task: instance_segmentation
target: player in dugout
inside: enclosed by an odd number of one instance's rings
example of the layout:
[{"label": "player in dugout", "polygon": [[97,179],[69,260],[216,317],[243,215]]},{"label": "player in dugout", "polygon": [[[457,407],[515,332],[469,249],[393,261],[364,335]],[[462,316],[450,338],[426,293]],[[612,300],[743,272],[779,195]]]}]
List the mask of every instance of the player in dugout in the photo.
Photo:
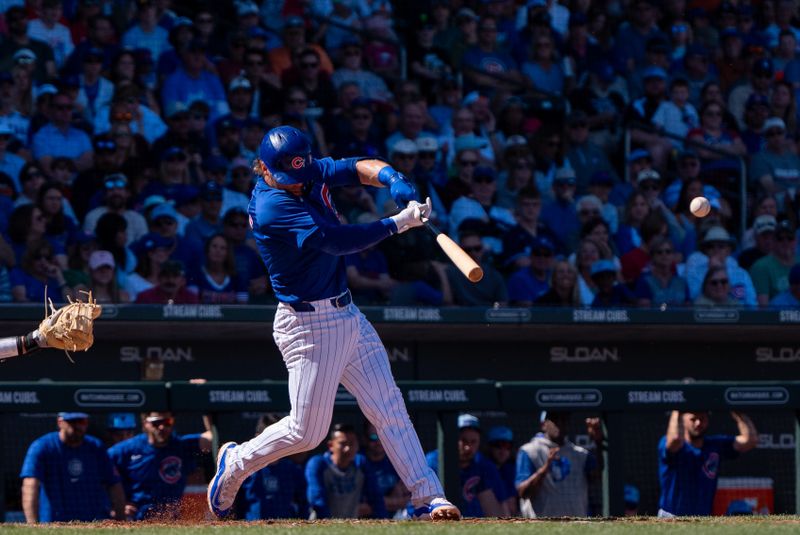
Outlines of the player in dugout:
[{"label": "player in dugout", "polygon": [[[248,476],[283,457],[315,448],[327,435],[339,383],[355,396],[363,413],[374,425],[390,459],[411,494],[415,519],[459,520],[460,510],[446,499],[438,476],[427,466],[421,444],[412,425],[401,394],[392,376],[387,353],[372,325],[357,308],[346,285],[344,256],[364,250],[395,234],[423,225],[431,212],[430,200],[419,204],[413,186],[406,177],[381,160],[373,158],[313,159],[309,139],[296,128],[281,126],[271,129],[263,138],[253,170],[259,177],[248,208],[251,227],[279,303],[273,325],[273,335],[287,368],[291,414],[246,443],[224,443],[217,457],[217,471],[208,488],[208,504],[213,513],[222,518],[230,512],[240,485]],[[402,209],[396,214],[369,224],[341,225],[330,194],[331,188],[354,185],[387,186],[393,199]]]}]

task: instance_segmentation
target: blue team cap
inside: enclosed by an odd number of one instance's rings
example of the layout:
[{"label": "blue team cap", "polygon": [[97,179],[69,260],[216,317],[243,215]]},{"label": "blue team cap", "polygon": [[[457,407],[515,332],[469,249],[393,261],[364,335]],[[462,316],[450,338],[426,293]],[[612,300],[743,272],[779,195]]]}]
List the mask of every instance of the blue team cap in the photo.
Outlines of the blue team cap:
[{"label": "blue team cap", "polygon": [[616,273],[617,269],[613,261],[604,259],[596,261],[592,264],[591,269],[590,275],[593,277],[598,274],[610,272],[612,273]]},{"label": "blue team cap", "polygon": [[137,426],[136,415],[133,413],[110,413],[107,418],[107,428],[115,430],[124,430],[135,429]]},{"label": "blue team cap", "polygon": [[165,202],[155,207],[150,213],[149,217],[150,221],[154,221],[161,217],[169,217],[177,221],[178,219],[177,213],[171,203]]},{"label": "blue team cap", "polygon": [[277,183],[284,185],[288,185],[304,183],[311,179],[314,169],[310,143],[306,135],[296,128],[289,126],[281,126],[272,129],[262,139],[259,150],[259,157],[270,172]]},{"label": "blue team cap", "polygon": [[67,421],[73,420],[84,419],[88,419],[89,415],[84,412],[59,412],[57,417]]},{"label": "blue team cap", "polygon": [[171,248],[174,244],[174,239],[165,237],[156,232],[149,232],[132,245],[132,249],[138,254],[144,252],[148,252],[160,247],[163,248]]},{"label": "blue team cap", "polygon": [[642,78],[645,80],[652,78],[659,78],[665,80],[667,79],[667,75],[666,71],[662,68],[657,66],[651,66],[646,68],[645,68],[642,74]]},{"label": "blue team cap", "polygon": [[513,442],[513,433],[511,429],[505,426],[493,426],[489,431],[487,435],[487,440],[489,443],[496,442]]},{"label": "blue team cap", "polygon": [[471,428],[473,429],[480,430],[480,424],[479,420],[476,416],[469,414],[462,414],[458,416],[457,425],[459,429]]},{"label": "blue team cap", "polygon": [[651,155],[648,150],[644,149],[635,149],[629,153],[627,160],[628,163],[634,162],[641,159],[646,159],[644,158],[650,159]]}]

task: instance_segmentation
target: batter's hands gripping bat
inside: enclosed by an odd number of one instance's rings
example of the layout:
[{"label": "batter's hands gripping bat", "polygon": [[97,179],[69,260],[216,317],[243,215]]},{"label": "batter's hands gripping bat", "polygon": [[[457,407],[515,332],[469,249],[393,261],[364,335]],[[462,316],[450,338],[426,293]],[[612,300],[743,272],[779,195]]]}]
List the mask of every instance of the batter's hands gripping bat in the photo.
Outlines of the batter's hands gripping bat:
[{"label": "batter's hands gripping bat", "polygon": [[442,232],[426,218],[423,218],[423,222],[426,228],[434,234],[437,242],[444,252],[454,264],[471,282],[476,283],[482,279],[484,274],[482,269],[457,243],[448,236]]}]

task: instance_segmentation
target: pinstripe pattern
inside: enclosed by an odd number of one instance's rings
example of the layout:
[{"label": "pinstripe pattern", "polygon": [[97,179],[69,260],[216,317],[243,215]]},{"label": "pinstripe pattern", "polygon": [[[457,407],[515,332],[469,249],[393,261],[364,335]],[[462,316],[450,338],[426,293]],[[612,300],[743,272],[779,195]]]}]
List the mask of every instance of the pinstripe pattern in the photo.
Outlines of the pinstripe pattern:
[{"label": "pinstripe pattern", "polygon": [[412,501],[417,505],[444,494],[436,474],[427,466],[420,443],[409,418],[402,396],[393,379],[386,351],[375,330],[354,304],[337,310],[326,300],[314,302],[315,312],[296,313],[287,305],[279,305],[274,322],[274,338],[289,372],[289,392],[292,409],[289,416],[264,430],[260,435],[242,444],[232,452],[233,477],[240,482],[253,473],[285,456],[314,448],[326,438],[331,420],[339,382],[355,397],[363,413],[375,426],[391,462],[412,494]]}]

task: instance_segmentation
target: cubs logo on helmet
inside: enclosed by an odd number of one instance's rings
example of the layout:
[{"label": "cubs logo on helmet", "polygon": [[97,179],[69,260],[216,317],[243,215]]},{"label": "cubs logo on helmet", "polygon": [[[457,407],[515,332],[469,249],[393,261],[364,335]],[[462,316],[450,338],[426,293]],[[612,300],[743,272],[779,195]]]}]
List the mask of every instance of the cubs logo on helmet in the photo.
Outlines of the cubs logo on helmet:
[{"label": "cubs logo on helmet", "polygon": [[288,126],[282,126],[271,129],[263,138],[259,149],[259,156],[277,183],[284,185],[304,183],[313,177],[314,166],[310,165],[313,160],[311,154],[311,145],[306,135],[298,129]]}]

